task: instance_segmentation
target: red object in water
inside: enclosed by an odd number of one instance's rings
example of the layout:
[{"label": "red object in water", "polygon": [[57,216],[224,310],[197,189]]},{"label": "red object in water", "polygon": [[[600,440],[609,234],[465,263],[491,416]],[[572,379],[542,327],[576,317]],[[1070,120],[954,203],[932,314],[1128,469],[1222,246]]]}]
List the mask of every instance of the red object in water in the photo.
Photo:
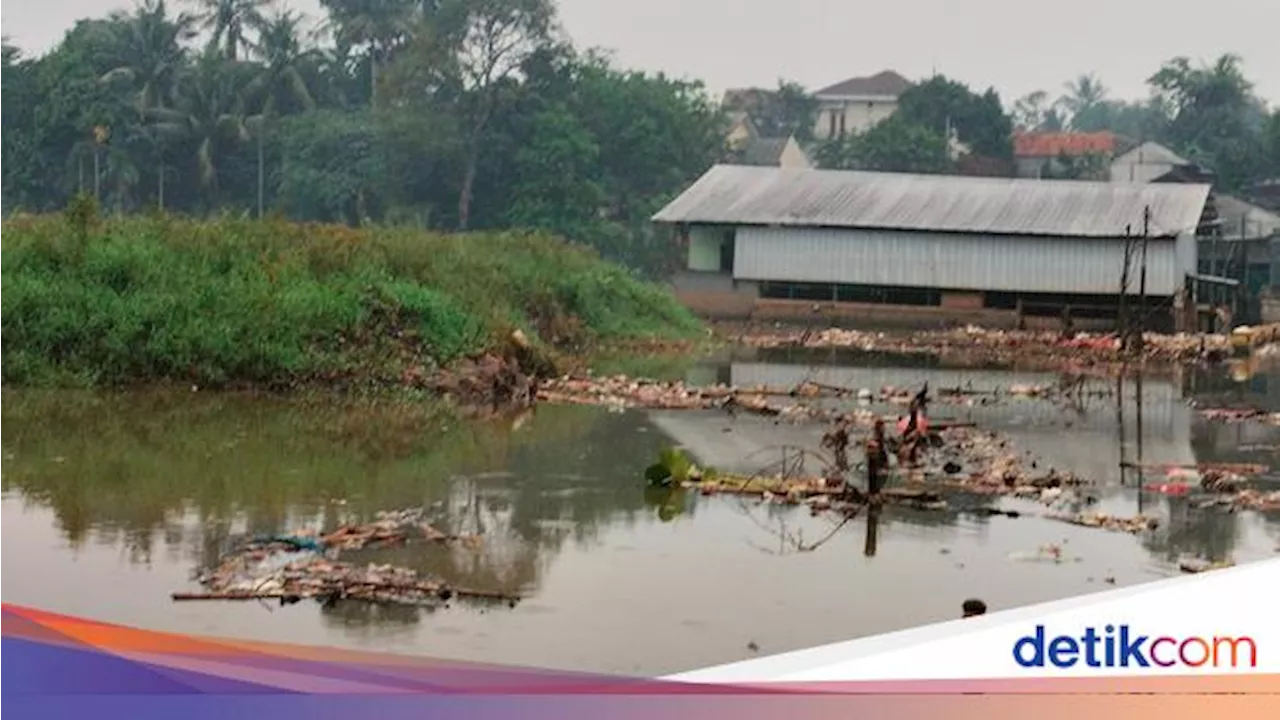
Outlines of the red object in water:
[{"label": "red object in water", "polygon": [[[917,416],[917,431],[922,434],[927,432],[928,428],[928,419],[922,413]],[[901,436],[906,433],[910,422],[910,415],[899,418],[897,426],[898,431]]]},{"label": "red object in water", "polygon": [[1186,483],[1152,483],[1144,486],[1144,489],[1148,491],[1171,495],[1184,495],[1191,491],[1192,487]]}]

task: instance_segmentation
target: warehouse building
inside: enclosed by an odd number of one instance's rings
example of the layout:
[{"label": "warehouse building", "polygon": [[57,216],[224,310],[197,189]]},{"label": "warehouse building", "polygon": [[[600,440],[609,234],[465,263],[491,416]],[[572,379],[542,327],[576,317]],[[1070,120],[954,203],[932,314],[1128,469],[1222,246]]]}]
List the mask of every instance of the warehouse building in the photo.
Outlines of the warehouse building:
[{"label": "warehouse building", "polygon": [[[1141,246],[1146,245],[1145,293],[1150,305],[1159,309],[1155,326],[1180,324],[1189,281],[1197,273],[1196,234],[1211,190],[1208,185],[1086,182],[881,173],[717,165],[652,218],[687,249],[685,265],[672,280],[678,295],[694,310],[710,316],[773,317],[817,312],[863,320],[1056,324],[1066,308],[1078,327],[1115,324],[1127,247],[1134,257],[1126,305],[1137,300],[1141,290]],[[1147,227],[1146,243],[1132,239],[1143,234]]]}]

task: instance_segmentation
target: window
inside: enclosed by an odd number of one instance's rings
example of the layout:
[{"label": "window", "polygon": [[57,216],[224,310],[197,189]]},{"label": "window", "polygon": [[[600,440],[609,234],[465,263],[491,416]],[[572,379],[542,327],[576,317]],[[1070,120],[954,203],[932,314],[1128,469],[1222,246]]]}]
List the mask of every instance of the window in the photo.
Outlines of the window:
[{"label": "window", "polygon": [[846,132],[846,116],[844,112],[841,112],[839,119],[839,133],[843,136]]},{"label": "window", "polygon": [[836,118],[837,110],[831,110],[828,116],[828,136],[833,137],[837,135],[837,120]]}]

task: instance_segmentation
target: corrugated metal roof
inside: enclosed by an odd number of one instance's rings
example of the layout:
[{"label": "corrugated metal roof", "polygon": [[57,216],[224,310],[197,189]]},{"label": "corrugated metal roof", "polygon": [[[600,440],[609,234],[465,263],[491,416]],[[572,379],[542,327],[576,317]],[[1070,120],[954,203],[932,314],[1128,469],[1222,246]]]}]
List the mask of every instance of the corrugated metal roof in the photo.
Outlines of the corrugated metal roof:
[{"label": "corrugated metal roof", "polygon": [[1144,206],[1152,207],[1151,235],[1172,235],[1196,229],[1210,189],[1208,185],[1116,183],[993,178],[716,165],[651,219],[655,222],[670,223],[900,229],[930,231],[1082,237],[1122,237],[1129,226],[1134,234],[1141,232]]},{"label": "corrugated metal roof", "polygon": [[1280,233],[1280,215],[1235,197],[1220,195],[1215,198],[1216,209],[1223,222],[1223,233],[1227,239],[1238,239],[1243,229],[1245,238],[1264,238],[1276,233]]}]

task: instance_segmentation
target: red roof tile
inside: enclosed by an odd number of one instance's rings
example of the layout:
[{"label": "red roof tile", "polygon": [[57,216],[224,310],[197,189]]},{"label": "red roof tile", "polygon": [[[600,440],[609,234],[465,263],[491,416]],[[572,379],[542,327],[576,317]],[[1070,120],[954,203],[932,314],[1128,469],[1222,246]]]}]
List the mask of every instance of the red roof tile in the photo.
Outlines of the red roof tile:
[{"label": "red roof tile", "polygon": [[1014,141],[1015,156],[1024,158],[1039,157],[1056,157],[1060,155],[1077,156],[1095,153],[1110,155],[1114,154],[1116,147],[1116,137],[1113,133],[1104,131],[1095,133],[1076,133],[1028,132],[1015,134]]}]

